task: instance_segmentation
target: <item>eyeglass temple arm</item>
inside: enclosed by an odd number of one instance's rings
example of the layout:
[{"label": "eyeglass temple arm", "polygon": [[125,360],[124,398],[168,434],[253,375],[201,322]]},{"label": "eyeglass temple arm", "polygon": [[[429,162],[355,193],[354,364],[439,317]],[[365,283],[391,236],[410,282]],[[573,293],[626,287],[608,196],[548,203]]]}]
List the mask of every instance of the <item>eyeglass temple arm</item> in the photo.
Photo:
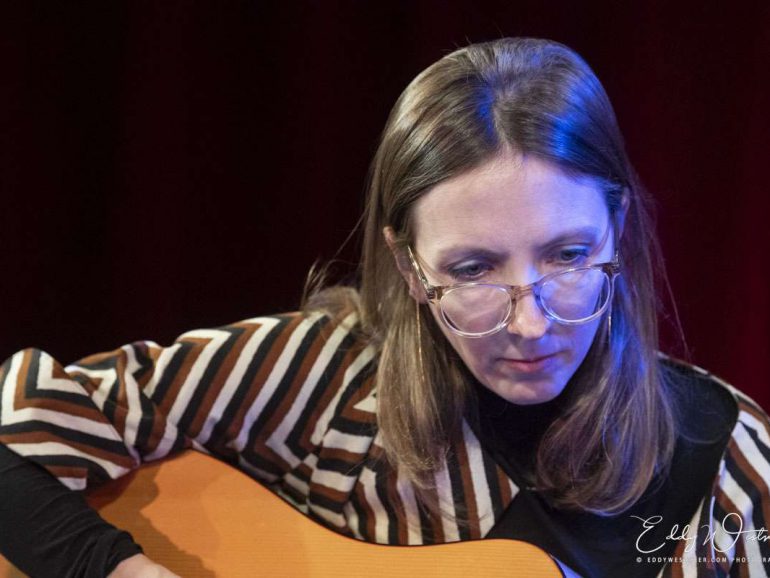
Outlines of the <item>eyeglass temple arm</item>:
[{"label": "eyeglass temple arm", "polygon": [[619,226],[617,212],[616,210],[612,215],[613,243],[614,252],[613,263],[615,265],[614,269],[616,273],[620,268],[620,249],[621,233],[619,230]]},{"label": "eyeglass temple arm", "polygon": [[432,301],[438,297],[438,292],[436,287],[430,284],[420,266],[410,246],[406,245],[407,253],[413,268],[420,280],[426,293],[427,298]]}]

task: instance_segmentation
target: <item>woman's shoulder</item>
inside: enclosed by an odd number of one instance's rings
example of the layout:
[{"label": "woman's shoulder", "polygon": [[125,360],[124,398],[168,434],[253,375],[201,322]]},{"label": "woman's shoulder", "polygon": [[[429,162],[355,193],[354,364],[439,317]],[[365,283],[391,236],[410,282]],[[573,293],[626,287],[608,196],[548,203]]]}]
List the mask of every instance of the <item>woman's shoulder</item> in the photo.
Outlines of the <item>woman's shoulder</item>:
[{"label": "woman's shoulder", "polygon": [[358,311],[354,309],[337,310],[315,309],[306,309],[269,314],[262,314],[211,327],[188,330],[180,335],[176,341],[192,341],[202,338],[210,338],[217,334],[236,337],[242,342],[252,340],[273,348],[298,348],[300,352],[308,352],[320,347],[332,351],[353,349],[360,350],[367,348],[371,341],[362,329]]},{"label": "woman's shoulder", "polygon": [[304,310],[257,316],[232,323],[210,330],[194,330],[181,335],[180,340],[193,339],[212,332],[221,332],[225,334],[237,333],[243,346],[251,340],[255,345],[249,353],[274,359],[279,356],[296,365],[302,365],[309,370],[314,366],[323,366],[327,375],[333,366],[335,372],[351,371],[366,365],[371,366],[376,357],[376,353],[369,337],[362,329],[360,315],[356,309],[334,310],[308,309]]},{"label": "woman's shoulder", "polygon": [[770,446],[770,420],[767,414],[755,400],[743,391],[702,367],[660,353],[659,358],[663,375],[667,386],[677,401],[678,412],[684,425],[701,433],[729,434],[732,439],[738,432],[750,430]]}]

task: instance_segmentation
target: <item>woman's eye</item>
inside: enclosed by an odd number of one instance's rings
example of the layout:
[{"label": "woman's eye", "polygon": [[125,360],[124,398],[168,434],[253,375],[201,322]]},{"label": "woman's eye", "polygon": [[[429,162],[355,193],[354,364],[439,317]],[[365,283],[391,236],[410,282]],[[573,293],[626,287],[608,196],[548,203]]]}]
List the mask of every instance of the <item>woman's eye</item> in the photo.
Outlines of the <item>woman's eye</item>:
[{"label": "woman's eye", "polygon": [[580,265],[588,256],[589,252],[587,248],[567,248],[558,251],[555,256],[555,260],[560,264],[571,265]]},{"label": "woman's eye", "polygon": [[457,281],[468,281],[473,280],[481,276],[491,268],[485,264],[477,263],[471,263],[473,264],[468,264],[450,268],[449,271],[450,275]]}]

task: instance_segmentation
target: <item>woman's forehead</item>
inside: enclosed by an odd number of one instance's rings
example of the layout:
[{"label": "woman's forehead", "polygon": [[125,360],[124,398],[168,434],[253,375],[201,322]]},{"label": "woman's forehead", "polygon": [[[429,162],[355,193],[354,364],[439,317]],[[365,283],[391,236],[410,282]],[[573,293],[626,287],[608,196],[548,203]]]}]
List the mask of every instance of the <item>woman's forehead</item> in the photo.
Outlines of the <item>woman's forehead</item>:
[{"label": "woman's forehead", "polygon": [[412,222],[416,245],[424,255],[426,250],[434,254],[462,246],[519,250],[553,242],[562,237],[602,235],[607,228],[609,214],[603,192],[598,184],[589,179],[574,179],[553,165],[535,158],[530,157],[509,162],[498,158],[478,168],[438,184],[415,203],[412,214]]}]

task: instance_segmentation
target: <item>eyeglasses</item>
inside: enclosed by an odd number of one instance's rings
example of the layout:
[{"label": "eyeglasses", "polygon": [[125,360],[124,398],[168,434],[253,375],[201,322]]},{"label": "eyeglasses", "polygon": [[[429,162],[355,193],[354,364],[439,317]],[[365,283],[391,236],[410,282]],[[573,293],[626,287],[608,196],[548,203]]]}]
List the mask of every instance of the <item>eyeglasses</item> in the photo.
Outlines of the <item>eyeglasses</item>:
[{"label": "eyeglasses", "polygon": [[547,318],[564,325],[580,325],[594,320],[606,310],[612,299],[615,278],[621,272],[617,254],[614,261],[586,266],[570,268],[548,274],[532,284],[521,286],[472,282],[443,286],[434,286],[429,283],[411,248],[407,245],[407,250],[412,266],[420,279],[429,302],[438,303],[443,321],[452,332],[465,337],[483,337],[496,332],[509,324],[518,302],[526,293],[532,293],[539,308]]}]

